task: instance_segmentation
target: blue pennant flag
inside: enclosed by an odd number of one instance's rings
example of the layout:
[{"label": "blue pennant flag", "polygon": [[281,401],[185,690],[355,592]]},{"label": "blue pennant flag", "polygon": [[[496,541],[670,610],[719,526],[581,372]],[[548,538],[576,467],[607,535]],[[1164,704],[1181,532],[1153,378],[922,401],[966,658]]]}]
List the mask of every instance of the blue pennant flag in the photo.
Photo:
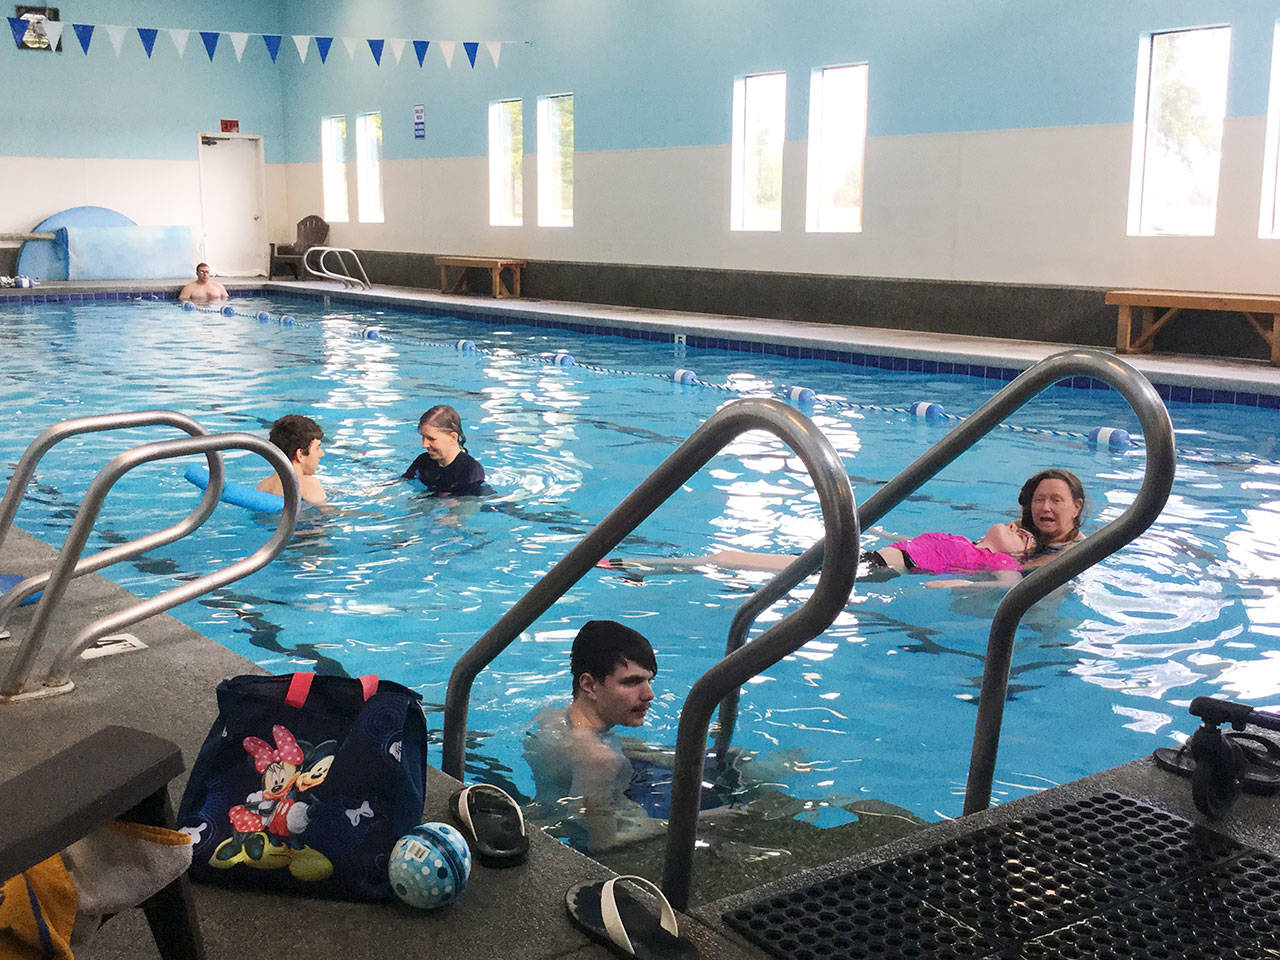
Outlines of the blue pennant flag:
[{"label": "blue pennant flag", "polygon": [[18,17],[8,17],[9,22],[16,45],[20,50],[28,27],[28,21]]},{"label": "blue pennant flag", "polygon": [[383,51],[384,43],[384,39],[366,39],[376,64],[380,66],[381,59]]},{"label": "blue pennant flag", "polygon": [[215,31],[200,31],[200,35],[206,49],[210,62],[214,57],[220,34]]},{"label": "blue pennant flag", "polygon": [[419,40],[414,40],[413,45],[420,67],[421,67],[431,41]]},{"label": "blue pennant flag", "polygon": [[333,37],[324,37],[316,36],[315,40],[322,64],[326,62],[327,56],[333,41]]},{"label": "blue pennant flag", "polygon": [[143,28],[139,27],[137,30],[148,59],[151,58],[158,31],[156,28]]},{"label": "blue pennant flag", "polygon": [[264,42],[273,63],[277,61],[278,52],[282,41],[282,35],[263,35]]},{"label": "blue pennant flag", "polygon": [[479,42],[463,42],[464,49],[472,68],[474,69],[479,45]]},{"label": "blue pennant flag", "polygon": [[94,25],[90,24],[80,24],[72,23],[73,29],[82,48],[83,52],[87,55],[94,30]]}]

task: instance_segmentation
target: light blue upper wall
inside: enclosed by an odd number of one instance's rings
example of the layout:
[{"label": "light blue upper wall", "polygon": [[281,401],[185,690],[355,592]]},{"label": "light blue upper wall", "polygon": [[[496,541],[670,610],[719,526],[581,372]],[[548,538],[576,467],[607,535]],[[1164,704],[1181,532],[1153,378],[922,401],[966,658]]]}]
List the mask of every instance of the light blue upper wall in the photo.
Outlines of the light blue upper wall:
[{"label": "light blue upper wall", "polygon": [[[240,119],[240,132],[264,134],[268,160],[283,159],[283,106],[279,68],[272,65],[260,36],[250,36],[242,61],[238,63],[228,37],[221,37],[212,63],[196,31],[278,32],[279,5],[255,0],[223,0],[215,5],[184,0],[76,0],[75,4],[54,2],[65,23],[61,54],[17,50],[6,20],[0,50],[0,86],[9,101],[0,135],[0,155],[195,160],[198,131],[218,130],[220,118]],[[96,24],[88,54],[83,53],[70,24]],[[149,60],[134,27],[162,28]],[[107,23],[129,27],[119,57],[102,26]],[[192,29],[184,55],[181,59],[165,28]]]},{"label": "light blue upper wall", "polygon": [[[251,32],[243,62],[237,62],[225,35],[211,64],[194,31],[181,61],[163,31],[150,61],[131,30],[119,59],[100,28],[86,58],[68,27],[62,55],[30,54],[0,42],[0,86],[23,92],[0,133],[0,155],[193,158],[196,131],[214,129],[222,117],[239,118],[242,132],[264,134],[271,161],[313,161],[319,158],[319,120],[323,115],[383,111],[386,158],[478,156],[487,152],[486,104],[501,97],[525,99],[526,149],[534,148],[533,101],[541,94],[573,92],[579,151],[724,144],[729,141],[732,80],[746,73],[785,69],[789,83],[788,137],[805,138],[809,72],[816,66],[863,61],[871,64],[869,126],[872,136],[1130,122],[1139,38],[1144,32],[1226,23],[1233,27],[1229,112],[1235,117],[1265,114],[1272,38],[1280,0],[761,0],[483,0],[445,5],[406,0],[231,0],[213,6],[186,0],[84,0],[62,11],[68,21]],[[434,40],[423,69],[408,46],[399,65],[386,50],[381,67],[375,66],[364,41],[369,37]],[[459,45],[450,71],[437,51],[439,40],[506,40],[497,71],[482,48],[473,71]],[[361,44],[353,61],[338,38],[323,66],[313,44],[306,63],[300,63],[289,34],[356,36]],[[284,33],[278,64],[272,64],[257,33]],[[426,106],[427,140],[412,140],[412,106]]]}]

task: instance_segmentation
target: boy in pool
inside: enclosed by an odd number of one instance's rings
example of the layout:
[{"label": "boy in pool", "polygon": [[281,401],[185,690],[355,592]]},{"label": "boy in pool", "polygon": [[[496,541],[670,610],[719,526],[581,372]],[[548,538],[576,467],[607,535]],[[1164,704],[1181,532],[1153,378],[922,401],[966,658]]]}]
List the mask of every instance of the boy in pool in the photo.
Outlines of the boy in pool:
[{"label": "boy in pool", "polygon": [[567,706],[551,706],[539,712],[525,738],[524,755],[534,775],[537,802],[556,822],[571,821],[585,828],[587,852],[598,852],[665,832],[665,821],[651,818],[644,809],[625,795],[634,771],[612,731],[615,726],[641,727],[654,694],[651,683],[657,668],[653,649],[643,635],[617,622],[597,619],[584,624],[576,636],[571,650],[572,700]]},{"label": "boy in pool", "polygon": [[[317,422],[303,415],[291,414],[277,419],[272,426],[268,439],[290,459],[298,479],[301,498],[307,503],[318,504],[327,501],[326,493],[315,475],[320,460],[324,454],[322,448],[323,430]],[[278,496],[284,495],[279,474],[273,472],[257,484],[257,490]]]}]

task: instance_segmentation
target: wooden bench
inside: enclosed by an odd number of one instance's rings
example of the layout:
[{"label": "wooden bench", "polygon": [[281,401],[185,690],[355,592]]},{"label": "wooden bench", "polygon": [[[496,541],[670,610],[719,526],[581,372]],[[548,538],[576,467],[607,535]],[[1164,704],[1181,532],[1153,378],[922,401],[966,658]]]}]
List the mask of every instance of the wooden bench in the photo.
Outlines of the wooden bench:
[{"label": "wooden bench", "polygon": [[[441,289],[443,293],[454,294],[464,292],[466,276],[466,268],[481,268],[489,270],[492,278],[492,295],[496,298],[521,297],[521,270],[526,263],[524,260],[494,257],[436,256],[435,261],[441,271]],[[463,268],[453,285],[449,285],[448,272],[450,267],[459,267]],[[512,281],[510,290],[503,284],[501,274],[505,268],[511,272]]]},{"label": "wooden bench", "polygon": [[[1106,294],[1105,303],[1118,306],[1117,351],[1123,353],[1151,352],[1154,336],[1183,309],[1235,312],[1243,313],[1257,332],[1270,347],[1270,365],[1280,366],[1280,296],[1153,290],[1113,290]],[[1140,326],[1136,338],[1131,341],[1132,327],[1132,309],[1140,308]],[[1257,314],[1270,315],[1270,326],[1258,319]],[[1158,308],[1164,311],[1157,315]]]}]

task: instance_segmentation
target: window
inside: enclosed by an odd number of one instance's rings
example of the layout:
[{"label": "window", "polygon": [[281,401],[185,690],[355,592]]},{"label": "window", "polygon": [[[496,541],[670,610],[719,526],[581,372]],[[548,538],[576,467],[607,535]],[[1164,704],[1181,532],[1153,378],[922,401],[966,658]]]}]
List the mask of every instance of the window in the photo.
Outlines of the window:
[{"label": "window", "polygon": [[571,227],[573,222],[574,158],[574,118],[573,95],[567,94],[538,98],[537,130],[538,222],[540,226],[559,227]]},{"label": "window", "polygon": [[1140,50],[1135,115],[1128,226],[1129,235],[1171,235],[1210,236],[1214,234],[1223,123],[1225,114],[1230,34],[1230,27],[1213,27],[1157,33],[1145,37]]},{"label": "window", "polygon": [[806,230],[816,232],[857,232],[861,230],[862,195],[867,109],[868,65],[859,64],[816,69],[811,75],[806,214]]},{"label": "window", "polygon": [[322,175],[324,220],[331,222],[349,222],[349,216],[345,161],[346,141],[346,118],[341,116],[323,118],[321,131],[322,145]]},{"label": "window", "polygon": [[736,79],[734,89],[731,191],[731,230],[781,230],[782,167],[785,124],[786,73],[768,73]]},{"label": "window", "polygon": [[522,225],[523,140],[522,127],[522,99],[490,103],[489,115],[490,225]]},{"label": "window", "polygon": [[380,168],[382,153],[382,124],[380,111],[358,115],[356,125],[357,212],[359,222],[372,223],[384,223],[383,193]]},{"label": "window", "polygon": [[1260,213],[1259,236],[1263,238],[1280,238],[1280,61],[1280,22],[1274,29],[1270,87],[1264,158],[1261,208]]}]

